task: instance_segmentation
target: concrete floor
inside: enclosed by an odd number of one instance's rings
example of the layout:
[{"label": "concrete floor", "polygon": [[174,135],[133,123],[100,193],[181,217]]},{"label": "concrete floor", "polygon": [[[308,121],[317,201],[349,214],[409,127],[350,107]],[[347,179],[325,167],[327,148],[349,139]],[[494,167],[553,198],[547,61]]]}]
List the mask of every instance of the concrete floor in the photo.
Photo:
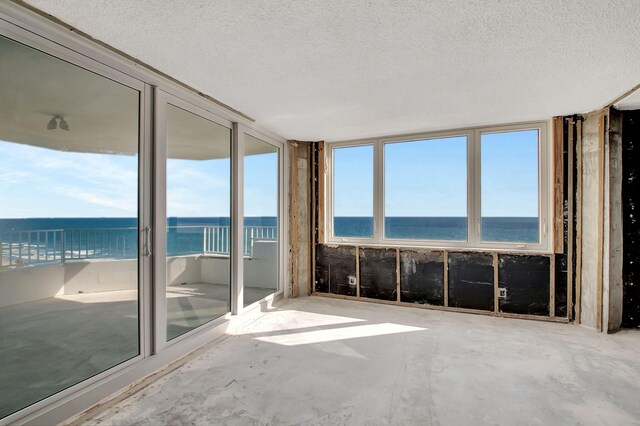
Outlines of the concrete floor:
[{"label": "concrete floor", "polygon": [[[133,290],[66,295],[0,308],[0,418],[40,400],[138,355],[138,320],[137,291]],[[167,294],[168,325],[167,332],[168,337],[174,337],[228,312],[229,287],[222,285],[196,283],[169,287]],[[271,289],[257,288],[245,288],[245,297],[248,302],[254,302],[275,291]]]},{"label": "concrete floor", "polygon": [[83,419],[84,424],[116,425],[305,424],[429,424],[455,425],[472,424],[606,424],[640,424],[640,331],[624,331],[611,336],[573,325],[506,319],[311,297],[284,301],[241,329],[230,329],[229,334],[176,370],[102,412],[95,412]]}]

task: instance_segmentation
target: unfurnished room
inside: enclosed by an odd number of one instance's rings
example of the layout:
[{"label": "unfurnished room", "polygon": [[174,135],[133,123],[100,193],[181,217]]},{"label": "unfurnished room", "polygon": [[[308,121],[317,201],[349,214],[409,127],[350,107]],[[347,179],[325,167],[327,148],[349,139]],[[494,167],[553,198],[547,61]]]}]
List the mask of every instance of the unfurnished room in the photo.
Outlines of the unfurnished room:
[{"label": "unfurnished room", "polygon": [[0,0],[0,425],[640,425],[640,3],[635,0],[471,0],[467,1],[401,0]]}]

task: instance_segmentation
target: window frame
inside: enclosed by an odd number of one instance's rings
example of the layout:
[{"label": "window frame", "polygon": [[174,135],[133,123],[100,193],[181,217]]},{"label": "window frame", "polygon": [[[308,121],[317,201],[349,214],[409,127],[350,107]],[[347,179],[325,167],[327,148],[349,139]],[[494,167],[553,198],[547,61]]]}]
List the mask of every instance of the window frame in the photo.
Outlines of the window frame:
[{"label": "window frame", "polygon": [[[327,142],[325,153],[327,187],[325,210],[326,243],[341,245],[361,245],[387,247],[406,247],[442,249],[487,250],[496,251],[550,253],[551,231],[549,224],[552,204],[549,198],[553,192],[549,186],[552,180],[550,176],[551,168],[549,125],[547,121],[530,122],[479,127],[433,132],[401,135],[345,141]],[[394,143],[447,138],[452,137],[467,137],[467,239],[463,241],[449,240],[410,239],[384,238],[385,212],[384,151],[386,144]],[[538,199],[539,241],[535,243],[511,242],[490,242],[481,240],[481,136],[486,133],[505,133],[526,130],[538,130]],[[334,233],[334,192],[333,153],[336,148],[356,147],[371,144],[374,149],[373,179],[374,223],[374,235],[370,238],[336,237]]]}]

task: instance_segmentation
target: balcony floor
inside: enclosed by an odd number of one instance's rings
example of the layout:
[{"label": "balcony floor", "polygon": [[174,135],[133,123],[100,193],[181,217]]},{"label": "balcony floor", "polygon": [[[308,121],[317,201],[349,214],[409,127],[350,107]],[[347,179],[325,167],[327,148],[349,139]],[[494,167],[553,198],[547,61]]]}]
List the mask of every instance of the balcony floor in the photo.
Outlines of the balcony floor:
[{"label": "balcony floor", "polygon": [[190,424],[199,425],[222,424],[431,424],[637,424],[640,418],[640,405],[636,402],[640,389],[640,332],[628,330],[612,335],[603,335],[580,326],[499,318],[310,297],[284,301],[249,325],[227,331],[233,335],[191,359],[182,366],[130,396],[81,418],[87,424],[136,424],[143,425]]},{"label": "balcony floor", "polygon": [[[137,355],[138,351],[137,291],[132,290],[115,291],[66,295],[0,308],[0,359],[4,368],[0,368],[0,417],[8,414],[16,408],[25,406],[51,394],[57,392]],[[229,287],[225,285],[195,283],[169,287],[167,304],[169,324],[168,335],[175,336],[228,312]],[[246,303],[252,303],[274,292],[271,288],[245,288]]]}]

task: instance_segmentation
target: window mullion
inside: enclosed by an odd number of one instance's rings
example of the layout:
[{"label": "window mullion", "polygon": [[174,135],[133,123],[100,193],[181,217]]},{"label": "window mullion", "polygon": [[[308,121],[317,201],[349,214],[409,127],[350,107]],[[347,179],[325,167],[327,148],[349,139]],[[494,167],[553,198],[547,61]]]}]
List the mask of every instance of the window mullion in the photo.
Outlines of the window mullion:
[{"label": "window mullion", "polygon": [[477,247],[480,245],[481,211],[481,182],[480,178],[481,174],[480,166],[481,164],[479,143],[480,141],[478,131],[471,131],[468,136],[469,140],[468,147],[469,152],[468,159],[468,180],[469,204],[468,213],[469,239],[468,244],[472,247]]},{"label": "window mullion", "polygon": [[374,146],[374,243],[382,243],[384,236],[384,152],[384,144],[381,140],[376,140]]}]

